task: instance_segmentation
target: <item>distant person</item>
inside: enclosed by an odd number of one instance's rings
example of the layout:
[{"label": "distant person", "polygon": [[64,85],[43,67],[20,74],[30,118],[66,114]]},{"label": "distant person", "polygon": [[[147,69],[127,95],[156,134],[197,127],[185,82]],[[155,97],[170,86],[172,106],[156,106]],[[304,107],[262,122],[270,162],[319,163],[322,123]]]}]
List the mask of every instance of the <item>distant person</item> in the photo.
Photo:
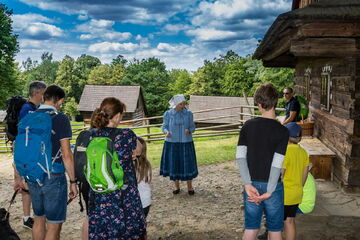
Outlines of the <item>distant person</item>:
[{"label": "distant person", "polygon": [[[70,147],[70,141],[72,134],[69,118],[59,111],[65,97],[65,93],[63,89],[55,85],[48,86],[43,94],[44,102],[33,114],[45,113],[50,115],[52,123],[51,125],[52,129],[50,133],[52,150],[51,156],[52,164],[52,168],[46,171],[46,177],[40,182],[38,178],[34,181],[27,181],[32,201],[34,216],[34,225],[32,229],[33,240],[52,239],[60,239],[60,233],[62,224],[66,219],[67,202],[68,198],[67,189],[67,179],[65,175],[65,170],[69,178],[69,197],[72,199],[76,197],[78,192],[76,185],[73,157]],[[15,159],[20,150],[20,146],[16,141],[15,146]],[[26,140],[26,144],[37,140],[30,137]],[[25,135],[31,134],[35,137],[40,137],[31,131]],[[16,158],[17,167],[22,165],[18,164]],[[47,170],[42,167],[43,171]],[[45,148],[40,148],[45,151]],[[29,119],[30,116],[25,118]]]},{"label": "distant person", "polygon": [[278,99],[278,93],[275,87],[270,82],[257,87],[255,94],[254,99],[262,116],[246,121],[240,132],[236,155],[236,159],[239,166],[241,179],[244,185],[244,200],[245,222],[244,240],[255,240],[260,227],[263,212],[265,212],[266,222],[266,226],[269,231],[270,239],[275,240],[281,239],[281,233],[284,223],[284,190],[280,175],[289,137],[288,130],[276,120],[275,110]]},{"label": "distant person", "polygon": [[285,120],[281,123],[284,125],[291,122],[295,122],[300,121],[299,116],[300,109],[300,105],[296,98],[294,96],[294,92],[292,88],[288,87],[286,87],[283,91],[284,97],[286,101],[285,107],[286,111],[286,115]]},{"label": "distant person", "polygon": [[187,182],[188,195],[194,195],[195,192],[192,185],[192,180],[197,177],[198,173],[196,158],[196,154],[192,134],[195,130],[195,124],[193,120],[193,115],[191,111],[185,109],[185,104],[186,100],[183,94],[173,96],[169,102],[171,109],[164,113],[162,129],[165,134],[165,138],[161,160],[160,175],[165,177],[169,176],[171,180],[175,182],[175,189],[173,190],[173,194],[180,194],[180,180]]},{"label": "distant person", "polygon": [[125,105],[119,99],[112,97],[108,97],[103,100],[99,108],[95,110],[92,124],[97,130],[92,137],[108,137],[114,140],[115,150],[117,154],[119,162],[123,170],[126,187],[107,193],[97,193],[91,187],[89,191],[88,216],[89,220],[89,239],[145,239],[146,235],[146,221],[142,206],[138,189],[134,166],[132,156],[137,144],[137,138],[135,134],[132,130],[126,128],[122,129],[117,128],[120,123],[123,114],[125,110]]},{"label": "distant person", "polygon": [[[19,121],[29,113],[29,112],[36,111],[43,99],[43,95],[46,88],[46,84],[41,81],[35,81],[29,84],[29,99],[21,108],[19,114]],[[30,195],[28,192],[26,184],[24,184],[25,188],[21,190],[22,197],[23,215],[24,213],[23,220],[23,226],[31,229],[33,227],[34,221],[32,217],[30,217],[31,199]],[[14,168],[14,176],[15,180],[14,185],[14,189],[17,189],[23,180],[22,179]]]},{"label": "distant person", "polygon": [[304,186],[308,176],[309,166],[309,158],[307,152],[298,144],[301,140],[301,128],[298,124],[294,123],[289,123],[284,125],[289,131],[289,140],[285,157],[283,164],[283,172],[284,194],[284,221],[285,231],[284,231],[286,240],[296,240],[296,232],[295,217],[298,210],[298,205],[302,202],[303,192],[303,186]]},{"label": "distant person", "polygon": [[133,157],[137,180],[139,193],[144,211],[145,217],[147,217],[149,212],[152,201],[151,195],[151,188],[150,183],[152,179],[152,172],[151,165],[147,157],[147,147],[146,143],[144,139],[138,136],[137,145]]}]

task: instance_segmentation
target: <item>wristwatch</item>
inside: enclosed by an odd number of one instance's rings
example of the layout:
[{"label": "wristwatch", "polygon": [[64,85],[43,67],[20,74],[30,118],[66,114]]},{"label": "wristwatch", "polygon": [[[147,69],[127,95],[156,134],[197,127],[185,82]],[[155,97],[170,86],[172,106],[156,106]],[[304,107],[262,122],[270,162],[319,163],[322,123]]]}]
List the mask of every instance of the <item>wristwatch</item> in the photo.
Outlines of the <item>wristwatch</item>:
[{"label": "wristwatch", "polygon": [[71,180],[70,178],[70,184],[76,184],[77,182],[76,178],[75,180]]}]

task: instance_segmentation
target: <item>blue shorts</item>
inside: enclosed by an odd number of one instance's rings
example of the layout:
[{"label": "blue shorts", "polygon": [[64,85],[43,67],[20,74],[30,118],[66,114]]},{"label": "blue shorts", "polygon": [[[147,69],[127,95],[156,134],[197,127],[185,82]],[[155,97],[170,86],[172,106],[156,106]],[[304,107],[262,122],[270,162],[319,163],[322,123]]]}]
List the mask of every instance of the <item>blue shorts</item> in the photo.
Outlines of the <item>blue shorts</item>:
[{"label": "blue shorts", "polygon": [[[272,195],[269,199],[265,200],[258,205],[252,202],[248,202],[248,197],[245,190],[244,193],[244,198],[245,220],[245,229],[252,229],[250,230],[260,229],[261,222],[263,213],[265,213],[266,221],[266,227],[269,231],[276,232],[283,230],[284,212],[284,192],[283,183],[279,182],[277,185],[275,190]],[[253,182],[252,184],[258,191],[260,195],[266,193],[267,187],[267,183],[263,182]]]},{"label": "blue shorts", "polygon": [[32,201],[32,205],[35,217],[46,217],[46,221],[49,223],[61,223],[65,222],[66,217],[67,201],[67,183],[66,179],[65,174],[52,174],[50,179],[46,178],[42,186],[35,182],[28,182],[29,190],[31,197]]}]

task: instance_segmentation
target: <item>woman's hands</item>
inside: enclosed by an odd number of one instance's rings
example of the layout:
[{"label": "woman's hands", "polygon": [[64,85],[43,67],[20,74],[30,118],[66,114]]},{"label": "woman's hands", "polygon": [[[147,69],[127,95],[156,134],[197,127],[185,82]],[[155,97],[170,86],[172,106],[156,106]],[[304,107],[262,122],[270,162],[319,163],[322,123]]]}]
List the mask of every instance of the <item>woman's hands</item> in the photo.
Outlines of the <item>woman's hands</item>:
[{"label": "woman's hands", "polygon": [[171,133],[169,132],[167,132],[165,136],[165,137],[170,138],[171,137]]},{"label": "woman's hands", "polygon": [[185,132],[186,135],[189,135],[191,133],[189,129],[186,129]]}]

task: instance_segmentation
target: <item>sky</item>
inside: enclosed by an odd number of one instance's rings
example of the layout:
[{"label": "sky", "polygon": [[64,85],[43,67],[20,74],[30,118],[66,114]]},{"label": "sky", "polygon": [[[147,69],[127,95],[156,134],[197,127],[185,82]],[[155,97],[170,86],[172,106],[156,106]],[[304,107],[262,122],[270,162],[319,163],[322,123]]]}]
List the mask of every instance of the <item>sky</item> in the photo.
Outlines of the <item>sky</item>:
[{"label": "sky", "polygon": [[20,50],[16,57],[17,62],[25,61],[29,56],[33,60],[40,60],[42,52],[51,52],[55,60],[61,60],[66,54],[76,59],[82,54],[98,57],[102,63],[108,63],[118,55],[123,55],[127,60],[153,57],[158,58],[165,63],[168,69],[185,69],[192,71],[203,65],[204,60],[212,60],[220,55],[225,55],[230,49],[241,56],[252,54],[256,48],[258,40],[262,39],[267,30],[278,15],[291,9],[291,0],[165,0],[4,0],[0,1],[13,11],[12,19],[14,33],[18,34]]}]

